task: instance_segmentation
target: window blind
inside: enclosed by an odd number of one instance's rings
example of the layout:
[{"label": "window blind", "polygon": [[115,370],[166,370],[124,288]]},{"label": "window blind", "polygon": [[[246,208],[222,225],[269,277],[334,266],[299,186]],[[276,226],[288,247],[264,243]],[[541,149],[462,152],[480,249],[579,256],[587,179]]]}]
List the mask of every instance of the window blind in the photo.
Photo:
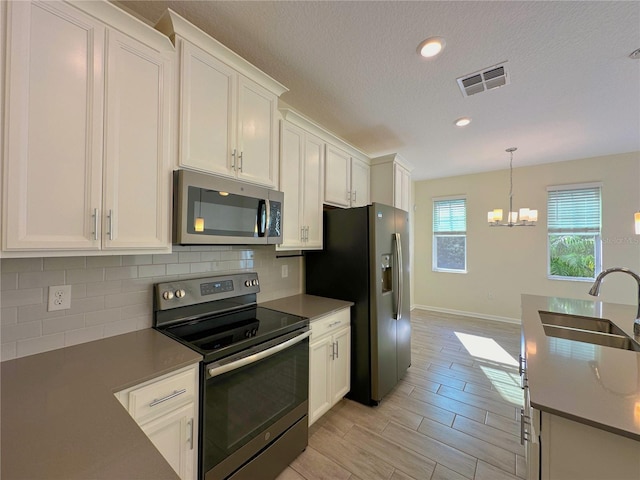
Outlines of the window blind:
[{"label": "window blind", "polygon": [[434,233],[466,233],[466,199],[450,199],[448,200],[434,200],[433,229]]},{"label": "window blind", "polygon": [[548,192],[548,232],[600,232],[601,224],[601,190],[599,186],[590,188],[563,190],[552,190]]}]

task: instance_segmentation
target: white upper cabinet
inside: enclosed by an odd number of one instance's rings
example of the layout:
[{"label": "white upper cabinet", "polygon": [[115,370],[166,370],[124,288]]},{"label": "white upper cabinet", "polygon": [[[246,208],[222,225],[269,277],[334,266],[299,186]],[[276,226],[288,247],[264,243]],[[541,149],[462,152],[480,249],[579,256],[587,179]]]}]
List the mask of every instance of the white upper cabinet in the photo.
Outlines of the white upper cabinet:
[{"label": "white upper cabinet", "polygon": [[278,178],[278,131],[276,118],[277,98],[288,89],[283,86],[214,39],[172,11],[168,10],[155,27],[173,39],[180,56],[181,66],[179,78],[179,144],[178,161],[181,166],[267,186],[276,187]]},{"label": "white upper cabinet", "polygon": [[149,250],[162,253],[170,250],[169,223],[170,151],[169,142],[173,47],[167,38],[107,2],[7,2],[6,94],[4,114],[6,147],[3,163],[4,200],[3,205],[3,250],[21,256],[20,252],[63,251],[67,254],[114,249]]},{"label": "white upper cabinet", "polygon": [[[322,193],[324,150],[324,140],[286,120],[281,122],[280,187],[285,194],[284,199],[283,243],[275,247],[279,250],[302,249],[322,249]],[[287,118],[295,118],[293,113],[288,113]]]},{"label": "white upper cabinet", "polygon": [[330,144],[326,144],[326,149],[325,172],[325,182],[324,201],[329,204],[346,207],[351,206],[351,158],[348,153]]},{"label": "white upper cabinet", "polygon": [[395,154],[391,154],[371,160],[371,201],[394,206],[408,212],[410,210],[411,196],[411,171],[409,166],[405,160],[399,155]]},{"label": "white upper cabinet", "polygon": [[327,142],[326,150],[324,202],[331,205],[343,207],[353,207],[367,205],[370,200],[369,190],[370,180],[370,167],[366,161],[353,155],[342,149]]}]

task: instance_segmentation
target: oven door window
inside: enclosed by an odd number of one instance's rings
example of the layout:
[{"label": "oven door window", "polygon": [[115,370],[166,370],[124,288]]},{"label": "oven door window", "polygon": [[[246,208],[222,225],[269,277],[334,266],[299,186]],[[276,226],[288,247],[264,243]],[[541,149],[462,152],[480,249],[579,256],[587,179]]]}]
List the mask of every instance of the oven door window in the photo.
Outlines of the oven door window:
[{"label": "oven door window", "polygon": [[204,418],[203,467],[206,472],[239,449],[308,399],[308,355],[309,341],[305,340],[278,353],[257,362],[206,380],[203,414]]},{"label": "oven door window", "polygon": [[267,214],[265,201],[255,198],[233,194],[226,192],[188,186],[188,214],[187,231],[191,234],[213,236],[241,237],[256,238],[265,236]]}]

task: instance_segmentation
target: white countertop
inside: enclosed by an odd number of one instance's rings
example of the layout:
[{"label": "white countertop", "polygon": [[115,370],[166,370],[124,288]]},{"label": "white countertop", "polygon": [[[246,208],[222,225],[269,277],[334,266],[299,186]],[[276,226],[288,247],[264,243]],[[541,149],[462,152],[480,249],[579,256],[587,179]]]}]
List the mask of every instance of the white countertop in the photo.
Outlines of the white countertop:
[{"label": "white countertop", "polygon": [[532,406],[539,409],[640,441],[640,352],[631,351],[552,337],[545,334],[539,314],[540,310],[608,319],[633,338],[633,324],[637,311],[635,306],[606,303],[594,301],[527,295],[522,295],[522,325],[526,350],[528,382]]}]

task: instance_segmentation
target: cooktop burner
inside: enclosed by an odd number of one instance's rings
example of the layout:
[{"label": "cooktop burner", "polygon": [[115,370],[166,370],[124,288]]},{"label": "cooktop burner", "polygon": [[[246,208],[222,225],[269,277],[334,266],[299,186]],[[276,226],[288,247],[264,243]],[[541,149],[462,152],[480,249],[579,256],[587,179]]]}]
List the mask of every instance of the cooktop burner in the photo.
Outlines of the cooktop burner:
[{"label": "cooktop burner", "polygon": [[209,277],[157,284],[155,290],[154,327],[167,335],[197,351],[204,356],[206,362],[219,359],[302,328],[308,328],[308,319],[301,317],[257,306],[256,301],[256,293],[260,290],[256,273],[246,273],[215,277]]}]

